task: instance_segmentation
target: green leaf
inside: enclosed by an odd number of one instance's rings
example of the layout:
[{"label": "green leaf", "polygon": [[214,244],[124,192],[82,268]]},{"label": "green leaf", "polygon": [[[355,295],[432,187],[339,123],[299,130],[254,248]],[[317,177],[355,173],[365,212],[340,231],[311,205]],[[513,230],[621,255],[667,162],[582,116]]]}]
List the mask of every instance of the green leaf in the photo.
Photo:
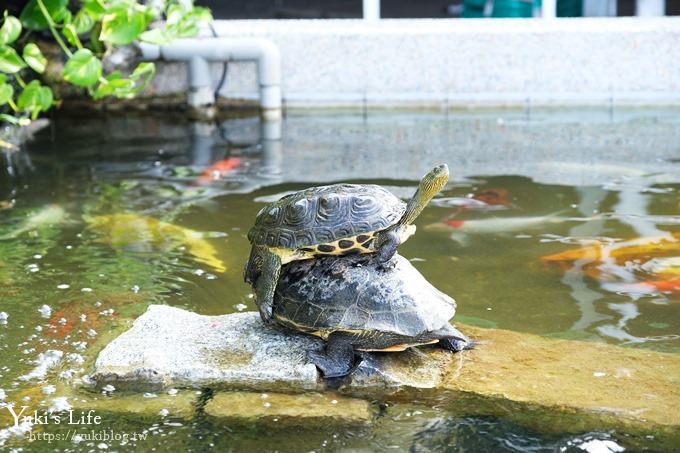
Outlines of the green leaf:
[{"label": "green leaf", "polygon": [[88,49],[80,49],[68,60],[64,68],[63,74],[64,80],[77,86],[88,87],[94,85],[102,75],[102,65],[100,60]]},{"label": "green leaf", "polygon": [[0,46],[0,71],[7,73],[15,73],[26,67],[26,64],[16,52],[13,48],[5,46]]},{"label": "green leaf", "polygon": [[102,30],[100,36],[100,40],[113,45],[125,45],[130,43],[137,39],[146,29],[150,20],[147,16],[147,9],[141,5],[131,5],[119,3],[108,9],[102,18]]},{"label": "green leaf", "polygon": [[187,13],[186,9],[179,4],[173,4],[168,7],[166,14],[166,25],[170,26],[178,24]]},{"label": "green leaf", "polygon": [[132,79],[138,80],[143,77],[147,79],[155,74],[155,64],[152,62],[141,62],[135,69],[131,75]]},{"label": "green leaf", "polygon": [[60,22],[64,25],[68,25],[72,23],[73,17],[71,12],[67,9],[63,15],[62,14],[61,20]]},{"label": "green leaf", "polygon": [[5,84],[7,81],[7,75],[4,73],[0,73],[0,85],[3,84]]},{"label": "green leaf", "polygon": [[62,32],[67,40],[70,44],[77,48],[82,48],[82,45],[78,37],[78,34],[74,25],[72,24],[68,24],[63,27]]},{"label": "green leaf", "polygon": [[119,98],[131,98],[143,90],[153,77],[155,73],[155,64],[148,62],[143,62],[138,65],[129,78],[124,78],[119,71],[115,71],[106,76],[105,81],[102,81],[94,93],[94,99],[97,100],[107,96],[113,96]]},{"label": "green leaf", "polygon": [[14,92],[12,85],[4,83],[0,85],[0,105],[3,105],[13,98]]},{"label": "green leaf", "polygon": [[27,85],[19,96],[17,104],[19,109],[22,110],[29,111],[33,119],[37,118],[38,114],[42,111],[46,111],[52,106],[53,100],[53,95],[51,89],[46,86],[42,86],[39,81],[35,80]]},{"label": "green leaf", "polygon": [[[22,12],[20,16],[21,23],[27,28],[34,30],[43,30],[48,28],[48,23],[39,6],[37,0],[30,0]],[[43,4],[47,10],[50,16],[55,23],[60,23],[68,11],[67,8],[68,0],[42,0]]]},{"label": "green leaf", "polygon": [[102,81],[95,91],[93,97],[96,101],[107,96],[125,97],[127,94],[131,93],[135,84],[133,80],[123,78],[121,73],[118,71],[114,71],[107,76],[104,81]]},{"label": "green leaf", "polygon": [[151,30],[146,31],[139,36],[141,40],[152,44],[161,45],[167,44],[171,42],[175,37],[171,36],[165,28],[156,28]]},{"label": "green leaf", "polygon": [[20,125],[21,121],[21,119],[15,117],[10,115],[4,114],[0,114],[0,121],[5,121],[11,124],[18,125]]},{"label": "green leaf", "polygon": [[0,28],[0,45],[10,44],[16,40],[20,35],[22,28],[21,23],[16,17],[12,16],[6,16],[3,24]]},{"label": "green leaf", "polygon": [[35,71],[39,73],[43,73],[46,67],[47,60],[43,55],[37,45],[33,43],[29,43],[24,47],[23,52],[23,57],[26,63]]},{"label": "green leaf", "polygon": [[94,19],[96,20],[100,19],[105,12],[106,8],[104,4],[101,0],[84,0],[83,5],[83,9],[93,16]]},{"label": "green leaf", "polygon": [[76,15],[73,24],[75,28],[77,34],[83,34],[89,32],[94,27],[96,20],[95,16],[83,7]]}]

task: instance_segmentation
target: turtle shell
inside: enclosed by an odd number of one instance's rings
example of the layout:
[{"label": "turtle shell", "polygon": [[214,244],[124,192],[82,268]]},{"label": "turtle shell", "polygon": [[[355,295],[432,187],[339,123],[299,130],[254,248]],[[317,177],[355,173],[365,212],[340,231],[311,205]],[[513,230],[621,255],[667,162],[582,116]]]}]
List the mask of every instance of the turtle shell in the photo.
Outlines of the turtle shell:
[{"label": "turtle shell", "polygon": [[252,244],[294,249],[332,242],[341,239],[382,230],[394,225],[403,215],[406,205],[386,189],[376,185],[337,184],[328,186],[315,187],[292,194],[266,206],[257,215],[255,224],[248,234],[248,238]]},{"label": "turtle shell", "polygon": [[345,257],[325,257],[312,260],[295,261],[283,267],[274,300],[274,318],[281,324],[306,332],[319,332],[322,337],[333,331],[340,330],[383,332],[412,337],[444,327],[455,314],[456,304],[454,300],[434,287],[403,257],[395,255],[391,262],[395,267],[382,265],[374,255],[357,255]]}]

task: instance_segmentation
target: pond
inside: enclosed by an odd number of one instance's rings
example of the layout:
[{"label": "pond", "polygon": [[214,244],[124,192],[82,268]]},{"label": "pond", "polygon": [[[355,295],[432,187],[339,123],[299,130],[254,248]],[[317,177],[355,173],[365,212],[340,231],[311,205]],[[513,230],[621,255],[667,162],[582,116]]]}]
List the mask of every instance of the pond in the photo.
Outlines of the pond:
[{"label": "pond", "polygon": [[[253,117],[229,118],[217,124],[191,123],[179,116],[58,116],[22,150],[0,153],[0,311],[0,400],[29,402],[42,410],[69,400],[61,394],[67,383],[84,375],[104,341],[115,336],[151,303],[168,304],[211,315],[256,309],[250,291],[241,278],[250,247],[245,235],[264,204],[294,190],[334,182],[379,183],[406,200],[411,196],[420,177],[436,163],[447,162],[452,172],[449,184],[417,220],[418,233],[398,249],[437,287],[458,301],[458,322],[560,338],[600,342],[680,354],[680,252],[673,243],[680,234],[680,116],[675,110],[586,110],[460,112],[455,114],[380,112],[324,112],[287,115],[282,122],[263,122]],[[481,403],[471,396],[452,402],[450,395],[372,400],[373,421],[359,427],[339,422],[310,426],[278,426],[259,421],[218,423],[200,411],[191,419],[114,413],[102,414],[107,430],[145,434],[146,439],[94,440],[53,439],[49,447],[67,451],[110,449],[254,451],[435,451],[607,451],[594,448],[655,449],[654,433],[568,429],[548,414],[514,406],[484,413],[474,409]],[[12,420],[0,415],[0,445],[42,451],[46,443],[18,437],[4,429]],[[42,431],[67,436],[69,427],[50,425]],[[522,421],[501,414],[519,410],[529,411]]]}]

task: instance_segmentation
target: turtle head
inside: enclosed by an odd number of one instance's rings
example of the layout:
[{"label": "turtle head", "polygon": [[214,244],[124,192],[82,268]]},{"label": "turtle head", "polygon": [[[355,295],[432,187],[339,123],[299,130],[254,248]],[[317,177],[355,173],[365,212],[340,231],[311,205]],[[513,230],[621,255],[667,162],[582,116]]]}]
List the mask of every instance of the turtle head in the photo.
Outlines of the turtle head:
[{"label": "turtle head", "polygon": [[447,164],[442,164],[435,167],[426,174],[421,180],[417,191],[407,205],[404,214],[395,227],[400,227],[412,224],[417,217],[427,205],[434,196],[441,191],[448,181],[449,175],[449,170]]},{"label": "turtle head", "polygon": [[441,191],[448,181],[449,177],[449,170],[447,164],[442,164],[435,167],[426,174],[422,179],[419,185],[420,196],[426,200],[425,203],[429,202],[435,195]]}]

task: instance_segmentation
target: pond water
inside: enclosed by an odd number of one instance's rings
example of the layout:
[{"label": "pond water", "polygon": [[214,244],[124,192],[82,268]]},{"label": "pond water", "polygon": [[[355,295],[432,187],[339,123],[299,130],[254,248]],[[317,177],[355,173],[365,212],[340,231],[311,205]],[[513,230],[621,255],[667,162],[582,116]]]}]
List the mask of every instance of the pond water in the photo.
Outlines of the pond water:
[{"label": "pond water", "polygon": [[[453,177],[445,189],[418,218],[418,233],[398,249],[438,288],[457,299],[459,322],[561,338],[585,340],[680,354],[680,251],[673,243],[680,234],[680,116],[677,111],[617,111],[592,109],[576,111],[489,112],[452,115],[386,113],[289,115],[281,122],[262,123],[258,118],[231,118],[216,125],[191,123],[178,116],[59,117],[22,150],[0,154],[0,313],[0,386],[0,401],[25,401],[42,410],[59,403],[64,383],[83,374],[106,338],[114,336],[151,303],[171,304],[208,315],[255,309],[249,289],[242,281],[242,270],[250,249],[246,234],[261,206],[289,192],[329,182],[369,182],[382,184],[404,199],[411,197],[419,178],[433,165],[447,161]],[[191,420],[147,415],[104,415],[107,430],[147,433],[147,439],[120,441],[54,440],[49,447],[74,451],[101,449],[182,450],[277,451],[608,451],[595,448],[655,449],[654,433],[636,434],[606,429],[585,432],[569,429],[539,411],[519,421],[501,414],[526,408],[499,408],[483,413],[473,409],[481,403],[471,397],[454,402],[446,395],[372,401],[375,418],[369,425],[347,426],[344,422],[280,427],[266,422],[218,423],[200,412]],[[0,415],[0,445],[44,452],[45,444],[2,431],[12,421]],[[51,367],[49,351],[62,351],[58,367]],[[45,432],[66,434],[68,427],[43,426]]]}]

